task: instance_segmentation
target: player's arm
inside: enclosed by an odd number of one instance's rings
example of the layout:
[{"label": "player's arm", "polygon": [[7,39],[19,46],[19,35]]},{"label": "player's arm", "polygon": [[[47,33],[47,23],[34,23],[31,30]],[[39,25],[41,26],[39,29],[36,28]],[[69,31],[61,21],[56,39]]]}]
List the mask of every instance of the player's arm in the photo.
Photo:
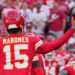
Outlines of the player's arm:
[{"label": "player's arm", "polygon": [[35,75],[44,75],[44,71],[40,63],[41,62],[35,61],[33,63],[32,61],[32,66],[35,73]]},{"label": "player's arm", "polygon": [[[75,27],[75,22],[73,17],[72,24],[73,27],[68,30],[64,35],[54,42],[48,42],[43,44],[38,47],[36,46],[37,47],[36,50],[37,53],[43,53],[41,54],[47,53],[51,51],[55,50],[65,43],[72,35],[74,33]],[[59,35],[60,35],[60,34],[59,33]]]}]

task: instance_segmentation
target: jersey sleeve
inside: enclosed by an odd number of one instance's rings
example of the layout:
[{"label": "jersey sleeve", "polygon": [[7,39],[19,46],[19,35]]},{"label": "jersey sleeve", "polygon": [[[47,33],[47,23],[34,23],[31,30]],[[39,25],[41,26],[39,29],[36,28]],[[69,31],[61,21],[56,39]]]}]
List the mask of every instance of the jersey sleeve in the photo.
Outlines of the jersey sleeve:
[{"label": "jersey sleeve", "polygon": [[38,56],[34,56],[33,61],[34,62],[35,61],[39,61],[39,57]]},{"label": "jersey sleeve", "polygon": [[48,42],[43,44],[39,44],[42,42],[40,41],[39,40],[36,44],[36,49],[37,51],[35,52],[42,54],[44,54],[52,51],[55,50],[61,46],[71,37],[74,32],[74,29],[70,28],[72,29],[70,29],[61,37],[57,40],[53,42]]},{"label": "jersey sleeve", "polygon": [[39,40],[41,39],[35,36],[34,38],[35,38],[34,42],[35,40],[35,51],[37,51],[38,47],[39,47],[43,44],[42,40]]}]

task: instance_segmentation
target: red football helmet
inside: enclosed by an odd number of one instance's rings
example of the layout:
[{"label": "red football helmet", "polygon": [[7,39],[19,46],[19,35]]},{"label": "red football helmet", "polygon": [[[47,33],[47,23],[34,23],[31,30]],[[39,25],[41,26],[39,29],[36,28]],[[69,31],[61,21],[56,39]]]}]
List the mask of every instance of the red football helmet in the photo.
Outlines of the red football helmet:
[{"label": "red football helmet", "polygon": [[10,11],[8,11],[6,15],[4,17],[4,22],[7,30],[10,29],[17,28],[21,28],[21,30],[24,26],[24,19],[20,14],[18,11],[14,10]]}]

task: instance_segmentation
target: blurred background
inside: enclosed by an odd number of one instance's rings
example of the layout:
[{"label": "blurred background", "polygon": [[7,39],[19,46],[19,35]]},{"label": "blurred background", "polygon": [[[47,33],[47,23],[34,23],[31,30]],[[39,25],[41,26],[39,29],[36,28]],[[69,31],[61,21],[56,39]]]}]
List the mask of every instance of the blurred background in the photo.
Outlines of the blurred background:
[{"label": "blurred background", "polygon": [[[72,14],[75,13],[75,0],[0,0],[0,37],[4,37],[8,35],[9,35],[6,30],[4,23],[4,16],[7,12],[11,10],[15,10],[15,9],[19,11],[24,18],[25,22],[23,23],[25,24],[24,31],[25,33],[30,35],[31,33],[36,35],[42,40],[44,41],[42,42],[46,42],[50,41],[48,42],[54,41],[61,37],[71,26],[71,22]],[[58,67],[61,67],[62,63],[64,65],[68,63],[68,62],[72,60],[69,59],[75,59],[75,32],[72,37],[61,47],[55,51],[49,54],[50,55],[45,55],[43,56],[47,59],[49,56],[50,58],[48,59],[49,62],[53,61],[57,61],[58,65]],[[51,67],[52,66],[44,64],[46,65],[45,66],[45,67],[47,75],[58,75],[58,74],[59,72],[58,70],[56,74],[54,71],[54,67],[53,69],[54,66],[57,70],[57,68],[56,64]],[[54,57],[52,58],[52,56],[56,56]],[[51,58],[53,59],[51,60],[49,60]],[[50,66],[51,68],[49,69]],[[56,59],[58,60],[56,60],[54,60]],[[47,61],[46,59],[45,61]]]}]

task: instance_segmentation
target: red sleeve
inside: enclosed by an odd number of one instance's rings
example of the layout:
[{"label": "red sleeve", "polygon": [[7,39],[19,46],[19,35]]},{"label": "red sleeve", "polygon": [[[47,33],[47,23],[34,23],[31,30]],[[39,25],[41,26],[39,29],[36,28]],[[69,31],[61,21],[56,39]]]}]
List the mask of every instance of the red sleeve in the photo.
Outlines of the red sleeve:
[{"label": "red sleeve", "polygon": [[48,42],[43,44],[37,48],[36,52],[38,53],[42,53],[42,54],[50,52],[57,49],[58,48],[62,45],[71,37],[74,32],[74,28],[73,30],[72,28],[68,30],[64,35],[54,42]]},{"label": "red sleeve", "polygon": [[47,5],[47,0],[43,0],[43,4],[46,5]]},{"label": "red sleeve", "polygon": [[44,73],[42,67],[38,67],[34,69],[35,75],[44,75]]}]

